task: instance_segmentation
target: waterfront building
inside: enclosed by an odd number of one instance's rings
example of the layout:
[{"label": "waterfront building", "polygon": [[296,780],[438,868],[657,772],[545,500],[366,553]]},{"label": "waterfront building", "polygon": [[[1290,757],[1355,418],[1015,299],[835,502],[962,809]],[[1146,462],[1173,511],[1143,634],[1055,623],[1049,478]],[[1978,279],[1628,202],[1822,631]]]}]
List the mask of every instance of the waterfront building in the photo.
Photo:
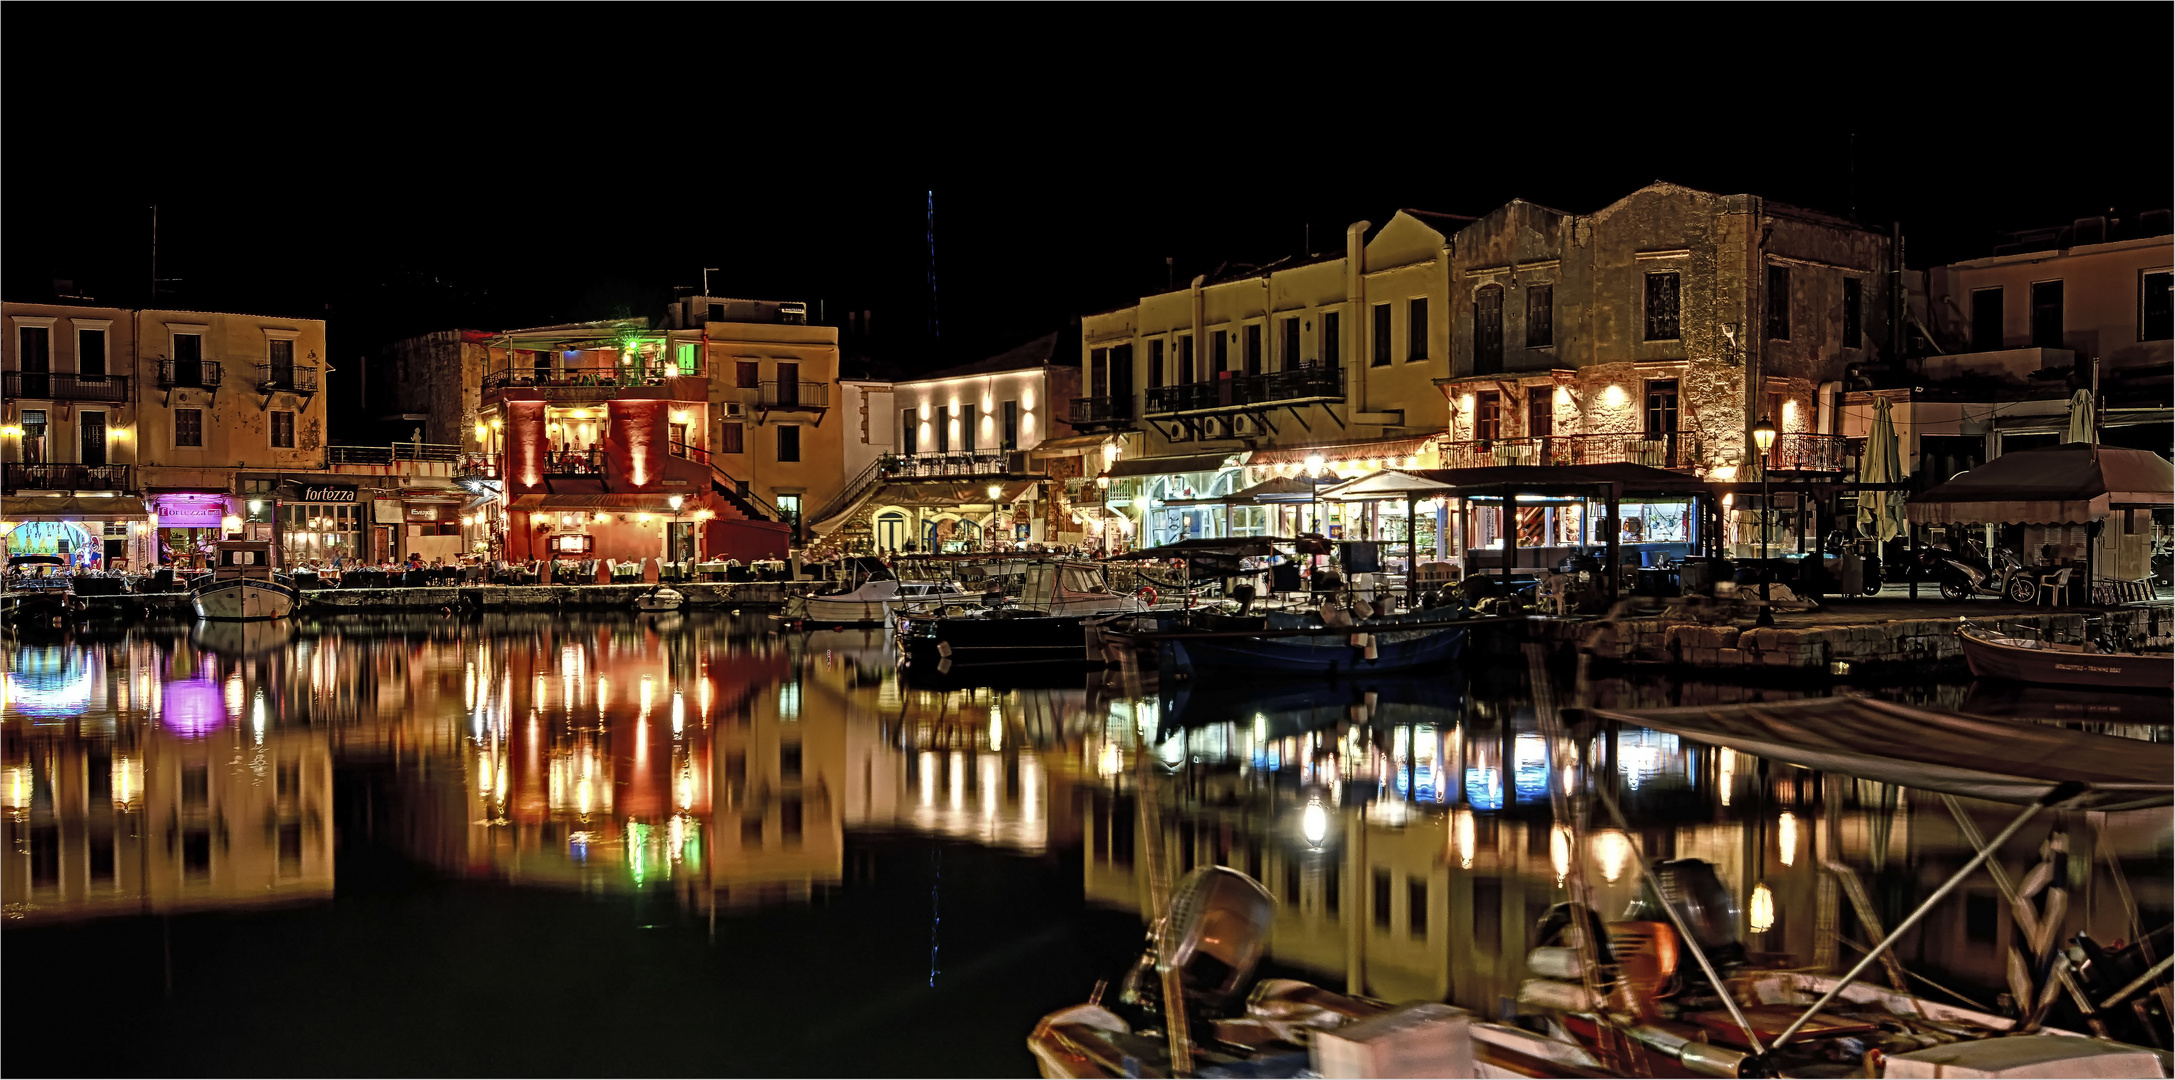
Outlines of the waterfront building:
[{"label": "waterfront building", "polygon": [[144,570],[167,558],[192,562],[225,525],[245,512],[236,478],[247,472],[285,474],[324,468],[328,439],[320,381],[327,372],[325,322],[268,315],[11,303],[0,306],[0,343],[6,369],[5,476],[9,522],[9,549],[66,550],[75,561]]},{"label": "waterfront building", "polygon": [[817,534],[832,535],[838,548],[857,551],[934,553],[998,549],[1033,543],[1073,544],[1083,536],[1073,508],[1083,483],[1082,453],[1099,455],[1104,436],[1078,436],[1062,410],[1079,392],[1076,335],[1065,331],[1050,333],[983,360],[904,380],[841,379],[842,395],[851,407],[843,428],[847,467],[860,466],[813,520]]}]

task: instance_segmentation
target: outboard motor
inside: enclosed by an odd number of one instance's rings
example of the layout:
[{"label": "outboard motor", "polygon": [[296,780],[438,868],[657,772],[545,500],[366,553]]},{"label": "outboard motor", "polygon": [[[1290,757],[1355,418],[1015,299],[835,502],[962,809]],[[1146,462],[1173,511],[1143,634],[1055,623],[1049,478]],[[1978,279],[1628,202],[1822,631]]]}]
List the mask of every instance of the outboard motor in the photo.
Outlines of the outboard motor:
[{"label": "outboard motor", "polygon": [[1118,1002],[1131,1010],[1156,1017],[1162,1016],[1162,972],[1177,970],[1190,1016],[1206,1020],[1231,1015],[1242,1006],[1271,933],[1277,901],[1256,881],[1241,872],[1220,866],[1197,868],[1184,877],[1173,891],[1169,913],[1152,928],[1144,954],[1124,979]]}]

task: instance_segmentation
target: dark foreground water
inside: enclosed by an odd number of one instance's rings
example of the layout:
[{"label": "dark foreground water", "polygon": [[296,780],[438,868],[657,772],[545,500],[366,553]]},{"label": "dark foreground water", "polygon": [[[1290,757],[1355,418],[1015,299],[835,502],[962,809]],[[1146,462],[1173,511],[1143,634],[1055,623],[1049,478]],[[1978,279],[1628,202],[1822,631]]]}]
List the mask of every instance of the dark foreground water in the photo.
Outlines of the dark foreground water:
[{"label": "dark foreground water", "polygon": [[[1036,1019],[1120,972],[1140,948],[1147,851],[1161,847],[1179,868],[1215,862],[1247,870],[1280,898],[1274,964],[1383,997],[1446,999],[1493,1014],[1517,993],[1530,929],[1576,864],[1607,907],[1630,901],[1633,852],[1707,859],[1743,903],[1747,945],[1805,963],[1848,962],[1864,931],[1819,874],[1823,858],[1854,868],[1889,923],[1970,854],[1943,802],[1914,791],[1814,774],[1646,731],[1619,731],[1607,749],[1634,833],[1556,829],[1549,785],[1581,782],[1543,740],[1516,663],[1478,662],[1443,676],[1352,684],[1153,687],[1095,674],[1032,686],[918,685],[896,672],[882,632],[777,633],[766,618],[674,615],[143,627],[7,645],[0,985],[8,1012],[0,1068],[11,1074],[399,1074],[1023,1075],[1034,1071],[1023,1040]],[[2165,810],[2050,816],[2003,851],[2019,874],[2052,832],[2096,857],[2073,860],[2072,924],[2107,941],[2167,922],[2171,814]],[[2055,693],[1963,682],[1880,689],[1884,695],[1978,712],[2057,719],[2146,740],[2139,752],[2167,757],[2167,698]],[[1982,878],[1902,947],[1911,970],[1997,1009],[2008,917]],[[1610,679],[1586,687],[1595,703],[1654,706],[1821,693],[1821,689]],[[1141,755],[1161,763],[1163,816],[1152,831],[1139,815]],[[1982,832],[1998,830],[2009,808],[1970,804]],[[1304,835],[1307,804],[1325,807],[1325,836]]]}]

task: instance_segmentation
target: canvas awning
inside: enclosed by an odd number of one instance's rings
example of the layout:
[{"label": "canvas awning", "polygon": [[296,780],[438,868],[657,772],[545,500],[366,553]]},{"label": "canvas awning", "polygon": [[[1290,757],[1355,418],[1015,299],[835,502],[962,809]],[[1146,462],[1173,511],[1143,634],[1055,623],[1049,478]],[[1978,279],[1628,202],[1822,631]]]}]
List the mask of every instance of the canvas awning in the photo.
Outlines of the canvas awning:
[{"label": "canvas awning", "polygon": [[2104,445],[2071,444],[2010,452],[1911,499],[1905,507],[1910,521],[1921,524],[2080,524],[2103,519],[2115,508],[2175,506],[2175,464],[2152,452]]},{"label": "canvas awning", "polygon": [[1100,447],[1111,440],[1112,436],[1095,434],[1068,436],[1045,440],[1028,451],[1030,456],[1044,457],[1057,456],[1071,456]]},{"label": "canvas awning", "polygon": [[1106,474],[1113,478],[1120,478],[1194,472],[1214,472],[1226,467],[1225,463],[1239,452],[1216,452],[1218,453],[1120,459]]},{"label": "canvas awning", "polygon": [[2130,739],[2081,732],[2069,728],[1914,708],[1859,696],[1730,706],[1621,711],[1595,710],[1597,716],[1806,768],[1943,793],[2013,803],[2034,802],[2060,783],[2079,782],[2087,788],[2081,805],[2107,810],[2160,806],[2175,801],[2175,769],[2165,751]]},{"label": "canvas awning", "polygon": [[1424,497],[1455,491],[1454,485],[1426,477],[1396,470],[1387,470],[1364,477],[1341,483],[1320,492],[1320,498],[1347,501],[1360,501],[1402,498],[1407,496]]},{"label": "canvas awning", "polygon": [[141,498],[130,496],[88,497],[81,496],[38,496],[0,500],[0,514],[12,520],[37,519],[82,520],[97,520],[144,517],[150,514]]},{"label": "canvas awning", "polygon": [[1401,461],[1419,455],[1436,436],[1426,435],[1391,439],[1327,444],[1308,447],[1291,447],[1256,450],[1246,462],[1251,466],[1286,464],[1303,464],[1311,457],[1318,455],[1327,461],[1380,459]]}]

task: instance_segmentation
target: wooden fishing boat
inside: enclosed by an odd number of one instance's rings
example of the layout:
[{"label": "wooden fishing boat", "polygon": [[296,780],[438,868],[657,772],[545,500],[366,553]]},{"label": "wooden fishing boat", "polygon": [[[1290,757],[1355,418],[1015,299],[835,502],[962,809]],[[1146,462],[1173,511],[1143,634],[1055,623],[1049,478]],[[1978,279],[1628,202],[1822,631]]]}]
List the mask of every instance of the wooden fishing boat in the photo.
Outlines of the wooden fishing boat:
[{"label": "wooden fishing boat", "polygon": [[1192,627],[1136,629],[1118,625],[1103,628],[1105,638],[1154,659],[1158,668],[1184,677],[1217,672],[1249,672],[1257,675],[1314,677],[1434,671],[1450,665],[1461,652],[1471,620],[1461,610],[1446,609],[1355,620],[1326,620],[1313,614],[1272,612],[1250,617],[1196,620]]},{"label": "wooden fishing boat", "polygon": [[949,670],[962,665],[1079,664],[1101,659],[1089,649],[1085,623],[1114,615],[1143,612],[1151,605],[1142,597],[1117,593],[1107,588],[1101,567],[1087,562],[1037,562],[1026,566],[1022,593],[1013,604],[967,608],[940,607],[920,612],[900,609],[895,624],[901,655],[910,668]]},{"label": "wooden fishing boat", "polygon": [[283,618],[291,614],[299,599],[298,591],[277,579],[277,544],[262,540],[221,540],[214,545],[214,566],[210,581],[192,589],[192,606],[198,618],[222,620],[255,620]]},{"label": "wooden fishing boat", "polygon": [[2168,690],[2175,687],[2175,656],[2167,653],[2102,652],[2092,643],[2067,644],[2000,634],[1968,625],[1959,628],[1962,650],[1974,676],[2041,684]]}]

